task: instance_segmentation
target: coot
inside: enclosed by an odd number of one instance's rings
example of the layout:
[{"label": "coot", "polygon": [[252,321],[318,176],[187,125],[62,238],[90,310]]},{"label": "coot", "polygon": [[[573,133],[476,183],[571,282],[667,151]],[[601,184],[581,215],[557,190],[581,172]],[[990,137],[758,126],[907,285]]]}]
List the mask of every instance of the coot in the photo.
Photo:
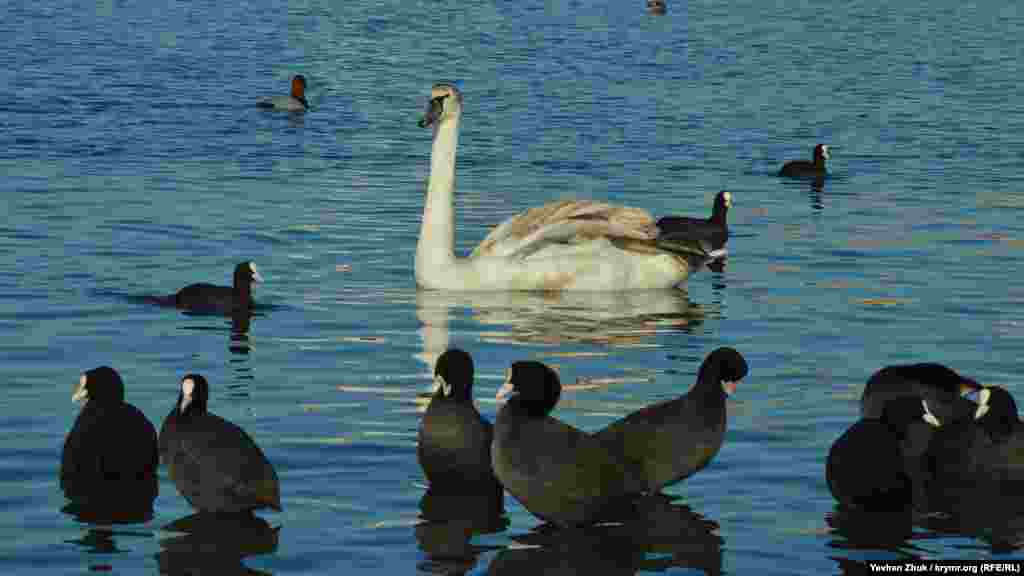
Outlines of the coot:
[{"label": "coot", "polygon": [[709,354],[698,371],[696,383],[688,393],[676,399],[655,404],[637,411],[611,424],[596,434],[596,438],[616,452],[641,463],[643,467],[645,490],[654,492],[688,477],[706,466],[718,452],[723,442],[726,429],[726,397],[734,392],[737,384],[748,373],[748,366],[742,355],[733,348],[721,347]]},{"label": "coot", "polygon": [[490,446],[493,436],[493,426],[480,415],[473,403],[472,392],[474,372],[473,361],[469,354],[459,349],[449,349],[440,356],[435,365],[435,391],[422,419],[418,436],[417,457],[433,491],[440,493],[450,492],[463,493],[503,493],[491,470]]},{"label": "coot", "polygon": [[59,475],[61,487],[68,499],[90,508],[150,508],[158,492],[157,469],[158,465],[157,438],[154,426],[138,408],[124,401],[124,387],[121,377],[113,368],[103,366],[84,372],[75,388],[72,399],[85,402],[64,444]]},{"label": "coot", "polygon": [[170,476],[179,491],[193,507],[202,512],[222,512],[227,513],[246,512],[267,507],[281,511],[279,481],[276,472],[261,450],[247,433],[236,425],[207,411],[208,383],[202,375],[190,374],[183,378],[177,402],[162,425],[160,433],[160,450]]},{"label": "coot", "polygon": [[592,436],[549,416],[560,396],[561,386],[558,376],[550,367],[535,361],[522,361],[513,363],[496,398],[511,396],[497,414],[491,456],[494,473],[511,495],[532,513],[542,519],[565,526],[584,525],[599,521],[612,505],[643,489],[642,474],[636,464],[612,452]]}]

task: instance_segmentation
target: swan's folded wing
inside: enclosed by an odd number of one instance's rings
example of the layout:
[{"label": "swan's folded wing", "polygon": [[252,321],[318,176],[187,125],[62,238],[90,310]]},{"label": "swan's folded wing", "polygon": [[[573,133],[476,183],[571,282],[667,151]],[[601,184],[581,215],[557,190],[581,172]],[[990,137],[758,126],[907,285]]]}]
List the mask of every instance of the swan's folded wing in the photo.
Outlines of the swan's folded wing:
[{"label": "swan's folded wing", "polygon": [[524,258],[550,244],[557,243],[578,243],[602,237],[652,242],[658,235],[658,230],[650,214],[641,209],[590,201],[563,200],[532,209],[509,219],[494,229],[472,252],[471,257],[484,256],[516,257]]}]

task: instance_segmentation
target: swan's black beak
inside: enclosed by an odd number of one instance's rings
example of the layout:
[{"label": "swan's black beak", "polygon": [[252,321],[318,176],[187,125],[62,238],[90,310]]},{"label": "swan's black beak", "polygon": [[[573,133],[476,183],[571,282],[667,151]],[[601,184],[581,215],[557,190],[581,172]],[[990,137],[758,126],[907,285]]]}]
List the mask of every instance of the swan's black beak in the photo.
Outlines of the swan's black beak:
[{"label": "swan's black beak", "polygon": [[441,97],[433,98],[429,101],[425,115],[423,117],[418,123],[421,128],[430,126],[439,119],[443,111],[443,102],[444,96]]}]

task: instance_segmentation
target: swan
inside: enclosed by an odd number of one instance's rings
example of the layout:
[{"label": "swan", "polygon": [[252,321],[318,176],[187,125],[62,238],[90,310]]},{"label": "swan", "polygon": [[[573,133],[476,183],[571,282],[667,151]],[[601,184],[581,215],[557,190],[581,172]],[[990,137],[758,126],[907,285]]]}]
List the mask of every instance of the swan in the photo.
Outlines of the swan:
[{"label": "swan", "polygon": [[[467,291],[532,290],[556,291],[571,290],[612,291],[673,288],[685,282],[691,269],[705,261],[724,257],[724,248],[713,249],[698,237],[688,238],[686,229],[667,218],[657,222],[643,209],[587,200],[561,200],[528,210],[505,221],[492,230],[468,257],[457,257],[454,252],[454,203],[455,161],[463,99],[459,89],[448,83],[433,85],[426,112],[418,125],[433,128],[430,173],[415,260],[415,278],[419,287],[427,289]],[[732,202],[729,193],[724,193],[727,203]]]}]

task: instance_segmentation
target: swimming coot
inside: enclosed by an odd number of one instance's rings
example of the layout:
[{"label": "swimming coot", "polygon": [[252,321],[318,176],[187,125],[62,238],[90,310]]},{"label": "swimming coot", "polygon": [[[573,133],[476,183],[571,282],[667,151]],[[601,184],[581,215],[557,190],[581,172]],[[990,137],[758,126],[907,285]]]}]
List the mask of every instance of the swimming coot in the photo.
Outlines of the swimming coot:
[{"label": "swimming coot", "polygon": [[814,149],[813,161],[801,160],[796,160],[785,163],[779,172],[779,176],[794,177],[813,177],[824,176],[827,172],[826,162],[830,157],[829,146],[824,144],[817,144]]},{"label": "swimming coot", "polygon": [[69,499],[90,507],[149,508],[158,493],[157,469],[158,465],[157,438],[154,426],[138,408],[124,401],[124,387],[121,377],[113,368],[102,366],[83,373],[73,392],[73,400],[85,402],[64,444],[59,475],[61,488]]},{"label": "swimming coot", "polygon": [[153,298],[156,303],[193,312],[220,314],[230,314],[250,311],[256,307],[256,303],[252,296],[252,284],[264,281],[253,262],[240,262],[235,268],[232,287],[226,287],[205,283],[196,283],[188,285],[172,295]]},{"label": "swimming coot", "polygon": [[160,433],[160,450],[170,476],[179,491],[193,507],[202,512],[245,512],[267,507],[281,511],[279,481],[276,472],[261,450],[247,433],[236,425],[207,411],[209,389],[205,377],[190,373],[183,378],[177,402],[163,423]]},{"label": "swimming coot", "polygon": [[491,454],[494,473],[510,494],[532,513],[542,519],[565,526],[578,526],[600,521],[604,513],[615,503],[642,490],[642,474],[637,465],[610,451],[599,441],[590,435],[549,416],[560,396],[561,386],[558,376],[550,367],[535,361],[522,361],[513,363],[496,398],[510,396],[497,415]]},{"label": "swimming coot", "polygon": [[469,354],[459,349],[448,349],[437,359],[434,372],[436,388],[421,422],[418,437],[417,453],[419,462],[434,492],[481,493],[503,493],[491,470],[490,446],[493,436],[493,426],[481,417],[473,403],[472,392],[474,372],[473,361]]},{"label": "swimming coot", "polygon": [[726,396],[734,392],[737,384],[748,373],[748,366],[742,355],[733,348],[722,347],[709,354],[698,371],[696,383],[688,393],[676,399],[655,404],[637,411],[611,424],[596,434],[596,438],[616,452],[643,464],[645,490],[654,492],[688,477],[706,466],[718,452],[723,442],[726,429]]}]

